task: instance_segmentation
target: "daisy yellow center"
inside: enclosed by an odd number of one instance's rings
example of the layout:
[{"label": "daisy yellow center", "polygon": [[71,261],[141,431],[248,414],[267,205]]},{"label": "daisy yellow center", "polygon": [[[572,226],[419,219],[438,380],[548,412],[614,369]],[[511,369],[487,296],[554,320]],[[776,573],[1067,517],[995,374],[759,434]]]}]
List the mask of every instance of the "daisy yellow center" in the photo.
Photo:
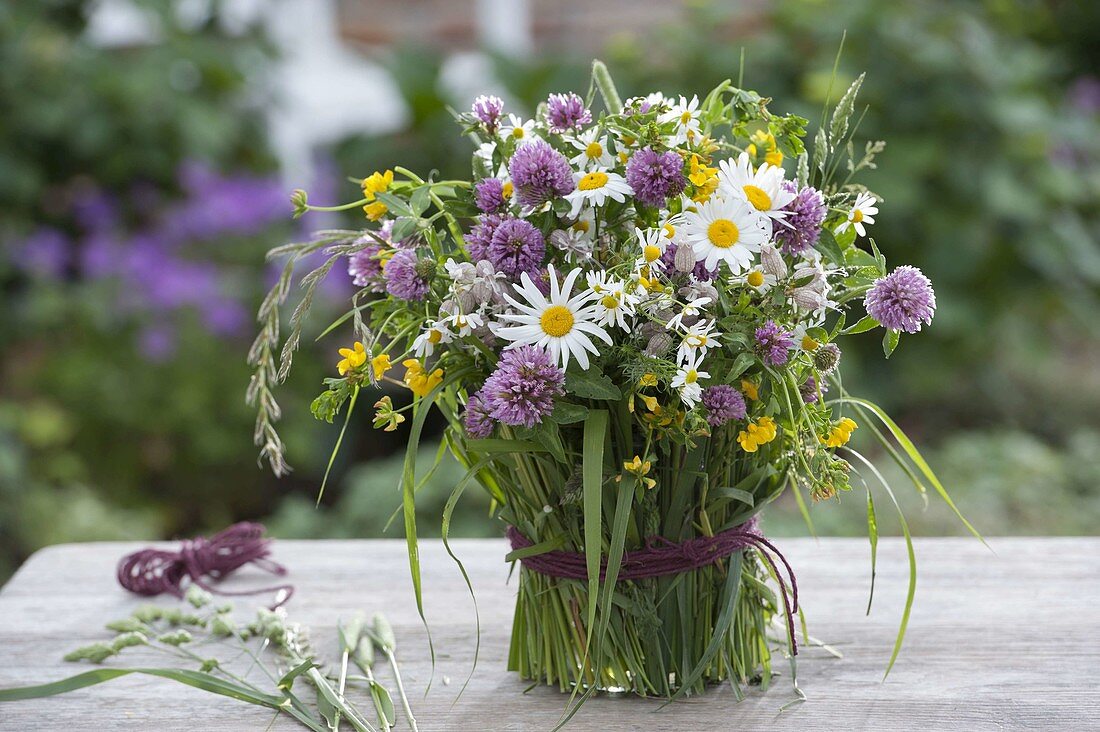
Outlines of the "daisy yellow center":
[{"label": "daisy yellow center", "polygon": [[577,190],[584,191],[595,190],[603,187],[607,184],[609,177],[606,173],[595,171],[587,174],[581,178],[577,185]]},{"label": "daisy yellow center", "polygon": [[670,223],[664,223],[663,230],[667,238],[671,239],[675,236],[676,230],[674,226]]},{"label": "daisy yellow center", "polygon": [[754,270],[747,275],[747,283],[754,287],[760,287],[764,281],[764,276],[759,270]]},{"label": "daisy yellow center", "polygon": [[619,305],[619,300],[615,295],[609,294],[601,298],[601,303],[606,309],[611,310],[617,309]]},{"label": "daisy yellow center", "polygon": [[428,341],[433,344],[439,344],[442,339],[442,332],[438,330],[433,329],[429,331]]},{"label": "daisy yellow center", "polygon": [[511,199],[514,191],[514,187],[512,181],[506,181],[502,186],[502,197],[506,200]]},{"label": "daisy yellow center", "polygon": [[692,116],[690,111],[686,111],[682,113],[680,118],[680,122],[683,126],[687,124],[692,120]]},{"label": "daisy yellow center", "polygon": [[754,185],[744,185],[743,189],[748,200],[758,211],[766,211],[771,209],[772,205],[771,197],[762,189]]},{"label": "daisy yellow center", "polygon": [[575,321],[573,313],[566,306],[560,305],[555,305],[546,309],[541,316],[540,323],[542,330],[548,335],[555,337],[561,337],[566,335],[572,330]]},{"label": "daisy yellow center", "polygon": [[851,219],[854,223],[859,223],[863,221],[864,215],[862,210],[858,209],[854,209],[852,212]]},{"label": "daisy yellow center", "polygon": [[575,231],[583,233],[587,233],[590,228],[590,222],[583,220],[579,220],[573,224],[571,228]]},{"label": "daisy yellow center", "polygon": [[512,136],[517,139],[522,139],[525,135],[525,131],[522,126],[518,126],[513,128],[512,132]]},{"label": "daisy yellow center", "polygon": [[735,223],[727,219],[717,219],[708,226],[707,235],[710,243],[716,247],[725,249],[730,247],[737,243],[739,239],[739,230]]},{"label": "daisy yellow center", "polygon": [[644,255],[647,263],[651,263],[661,257],[661,251],[656,245],[646,245],[644,249]]},{"label": "daisy yellow center", "polygon": [[698,379],[698,374],[696,370],[692,369],[685,372],[685,384],[694,384]]},{"label": "daisy yellow center", "polygon": [[588,144],[585,150],[585,154],[588,158],[593,159],[600,158],[603,154],[603,147],[599,143],[595,141]]}]

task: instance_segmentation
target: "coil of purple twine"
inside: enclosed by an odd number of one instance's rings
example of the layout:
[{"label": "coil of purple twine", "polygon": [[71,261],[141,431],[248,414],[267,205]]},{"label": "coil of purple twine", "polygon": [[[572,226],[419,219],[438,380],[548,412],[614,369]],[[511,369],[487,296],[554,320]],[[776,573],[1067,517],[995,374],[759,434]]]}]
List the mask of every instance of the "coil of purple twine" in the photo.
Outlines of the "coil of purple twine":
[{"label": "coil of purple twine", "polygon": [[281,606],[290,599],[294,591],[293,585],[288,584],[243,591],[229,591],[217,589],[206,582],[205,577],[215,580],[223,579],[249,562],[276,576],[284,576],[287,572],[285,567],[269,559],[271,540],[264,537],[265,527],[260,523],[240,522],[209,538],[201,537],[182,541],[178,552],[150,547],[133,553],[122,558],[117,569],[117,578],[122,587],[138,595],[151,596],[167,593],[183,598],[184,594],[184,579],[214,594],[240,596],[273,592],[277,595],[271,609]]},{"label": "coil of purple twine", "polygon": [[[793,653],[797,654],[794,615],[798,610],[798,592],[796,579],[792,568],[781,552],[758,531],[758,520],[754,517],[745,523],[709,537],[697,537],[677,543],[660,536],[648,537],[643,548],[624,552],[618,576],[618,581],[643,579],[688,572],[717,562],[743,549],[755,549],[771,569],[779,584]],[[570,579],[588,579],[586,554],[559,550],[552,550],[519,559],[524,568],[549,576]],[[506,533],[513,550],[525,549],[535,544],[513,526],[509,526]],[[601,559],[600,580],[606,579],[606,559]],[[785,571],[788,585],[779,569],[780,563]]]}]

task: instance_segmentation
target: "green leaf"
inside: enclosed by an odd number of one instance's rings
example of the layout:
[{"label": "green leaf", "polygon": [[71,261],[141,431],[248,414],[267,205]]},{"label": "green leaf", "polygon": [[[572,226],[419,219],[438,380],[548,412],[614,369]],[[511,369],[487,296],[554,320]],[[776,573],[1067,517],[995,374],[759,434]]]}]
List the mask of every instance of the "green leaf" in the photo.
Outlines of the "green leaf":
[{"label": "green leaf", "polygon": [[822,228],[817,248],[827,255],[827,259],[838,265],[845,265],[845,256],[840,244],[829,229]]},{"label": "green leaf", "polygon": [[373,680],[370,684],[370,692],[377,711],[381,717],[380,721],[387,727],[392,727],[396,725],[396,714],[394,705],[390,694],[382,685]]},{"label": "green leaf", "polygon": [[597,598],[599,589],[602,547],[602,501],[604,448],[608,430],[609,414],[606,410],[591,410],[585,421],[582,445],[583,534],[588,578],[588,598],[585,653],[586,660],[591,653],[596,620]]},{"label": "green leaf", "polygon": [[[417,217],[406,201],[388,192],[380,192],[376,194],[376,199],[386,205],[390,214],[403,217]],[[394,240],[399,240],[396,236]]]},{"label": "green leaf", "polygon": [[867,513],[868,535],[870,543],[871,557],[871,578],[868,602],[866,614],[870,614],[872,605],[876,575],[878,532],[877,520],[874,505],[873,497],[869,487],[867,488]]},{"label": "green leaf", "polygon": [[887,330],[883,338],[883,348],[885,356],[888,359],[894,351],[898,345],[900,340],[900,332],[896,330]]},{"label": "green leaf", "polygon": [[841,331],[842,334],[847,335],[857,334],[869,331],[879,326],[879,324],[872,316],[866,316],[853,325]]},{"label": "green leaf", "polygon": [[471,453],[495,454],[538,452],[547,452],[546,448],[534,441],[497,438],[487,438],[485,439],[472,439],[466,440],[467,449]]},{"label": "green leaf", "polygon": [[289,690],[293,685],[294,680],[299,676],[313,668],[319,667],[313,659],[307,659],[294,668],[289,671],[280,678],[277,685],[280,690]]},{"label": "green leaf", "polygon": [[735,359],[725,378],[725,383],[729,383],[740,376],[751,366],[755,363],[756,357],[751,353],[746,351],[739,354]]},{"label": "green leaf", "polygon": [[410,199],[410,205],[411,211],[414,216],[419,217],[426,211],[430,203],[430,190],[428,185],[423,185],[415,190]]},{"label": "green leaf", "polygon": [[611,379],[593,367],[586,371],[576,370],[571,371],[566,374],[565,385],[567,391],[580,397],[584,398],[616,401],[622,398],[621,392],[614,384]]},{"label": "green leaf", "polygon": [[411,236],[416,232],[420,220],[416,218],[401,216],[396,219],[392,229],[391,236],[394,241],[400,241]]},{"label": "green leaf", "polygon": [[570,424],[582,421],[586,418],[589,410],[585,406],[563,401],[557,401],[549,418],[558,424]]}]

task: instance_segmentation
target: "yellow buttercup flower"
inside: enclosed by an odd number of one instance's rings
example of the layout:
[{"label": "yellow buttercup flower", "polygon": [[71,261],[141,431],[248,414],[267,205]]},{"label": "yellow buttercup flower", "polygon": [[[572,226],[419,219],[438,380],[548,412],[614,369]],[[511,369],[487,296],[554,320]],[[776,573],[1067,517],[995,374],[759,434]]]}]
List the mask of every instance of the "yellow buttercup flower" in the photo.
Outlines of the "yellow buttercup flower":
[{"label": "yellow buttercup flower", "polygon": [[693,154],[690,160],[689,180],[697,189],[691,200],[698,202],[707,202],[720,183],[717,176],[718,168],[709,167],[702,163],[698,155]]},{"label": "yellow buttercup flower", "polygon": [[760,446],[774,440],[777,435],[777,425],[771,417],[762,417],[754,422],[750,422],[745,429],[740,432],[737,438],[739,445],[747,452],[756,452]]},{"label": "yellow buttercup flower", "polygon": [[388,209],[384,203],[375,200],[376,194],[387,191],[393,180],[393,170],[388,170],[383,173],[377,172],[364,179],[361,184],[364,197],[369,203],[363,207],[366,216],[372,221],[378,221],[387,213]]},{"label": "yellow buttercup flower", "polygon": [[741,390],[749,399],[754,401],[759,400],[759,386],[751,380],[745,379],[741,379]]},{"label": "yellow buttercup flower", "polygon": [[407,368],[404,380],[406,385],[417,397],[424,397],[442,382],[444,371],[438,368],[428,374],[418,359],[407,359],[401,363]]},{"label": "yellow buttercup flower", "polygon": [[782,152],[778,150],[776,141],[774,135],[763,130],[759,130],[750,137],[751,143],[745,148],[751,157],[756,158],[762,156],[765,163],[778,167],[782,165],[784,158]]},{"label": "yellow buttercup flower", "polygon": [[838,423],[832,427],[827,435],[820,438],[821,442],[828,447],[833,448],[839,447],[845,445],[850,439],[852,433],[858,426],[852,419],[844,417]]},{"label": "yellow buttercup flower", "polygon": [[389,356],[386,352],[372,358],[371,363],[373,370],[375,380],[381,380],[385,374],[391,367],[391,361]]},{"label": "yellow buttercup flower", "polygon": [[658,380],[655,374],[651,373],[645,373],[638,381],[639,386],[644,387],[650,387],[657,386]]},{"label": "yellow buttercup flower", "polygon": [[356,341],[351,348],[342,348],[337,352],[344,358],[337,365],[338,372],[342,376],[348,372],[361,366],[366,362],[367,356],[364,345],[360,342]]}]

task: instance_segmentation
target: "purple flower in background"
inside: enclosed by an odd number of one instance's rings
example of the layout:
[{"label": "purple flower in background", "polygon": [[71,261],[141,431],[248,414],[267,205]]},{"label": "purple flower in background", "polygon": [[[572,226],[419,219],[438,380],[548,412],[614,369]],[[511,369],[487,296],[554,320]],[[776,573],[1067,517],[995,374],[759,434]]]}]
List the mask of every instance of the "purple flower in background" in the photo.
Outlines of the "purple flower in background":
[{"label": "purple flower in background", "polygon": [[383,270],[387,292],[397,298],[412,301],[418,301],[423,300],[429,289],[428,282],[418,273],[418,258],[414,251],[404,250],[399,251],[390,258]]},{"label": "purple flower in background", "polygon": [[[804,403],[809,404],[816,403],[819,398],[819,387],[815,377],[811,374],[799,388],[800,395]],[[828,386],[823,383],[820,386],[820,391],[822,395],[828,391]]]},{"label": "purple flower in background", "polygon": [[222,336],[236,336],[246,332],[246,328],[250,320],[249,313],[242,304],[226,297],[220,297],[205,301],[200,306],[204,324],[216,334]]},{"label": "purple flower in background", "polygon": [[532,276],[537,273],[545,255],[545,243],[542,233],[530,223],[521,219],[512,218],[504,220],[496,229],[487,250],[487,257],[497,270],[517,279],[521,273],[525,272]]},{"label": "purple flower in background", "polygon": [[554,409],[554,398],[564,393],[564,372],[554,364],[549,354],[543,349],[529,345],[504,351],[496,369],[478,393],[483,401],[486,409],[492,418],[506,425],[532,427],[542,421]]},{"label": "purple flower in background", "polygon": [[479,217],[476,224],[465,238],[467,249],[471,259],[475,263],[489,258],[487,252],[495,232],[505,218],[495,214],[486,214]]},{"label": "purple flower in background", "polygon": [[[790,255],[799,255],[817,244],[827,209],[822,194],[817,189],[807,186],[799,191],[794,199],[783,208],[788,214],[785,218],[773,221],[773,231],[775,240],[781,244],[783,252]],[[790,181],[784,181],[783,188],[793,193],[797,187]]]},{"label": "purple flower in background", "polygon": [[475,186],[475,201],[478,208],[485,213],[495,213],[500,209],[506,206],[507,202],[504,193],[504,183],[498,178],[482,178]]},{"label": "purple flower in background", "polygon": [[59,278],[64,275],[69,262],[69,251],[70,243],[67,237],[60,231],[51,227],[42,227],[35,231],[12,249],[11,258],[14,265],[30,273],[49,278]]},{"label": "purple flower in background", "polygon": [[177,345],[177,338],[174,329],[164,323],[144,328],[138,336],[138,349],[148,361],[159,363],[165,362],[175,354]]},{"label": "purple flower in background", "polygon": [[773,367],[783,366],[789,360],[790,349],[794,347],[793,334],[783,330],[772,320],[768,320],[764,325],[756,330],[754,336],[758,352],[765,363]]},{"label": "purple flower in background", "polygon": [[553,149],[547,142],[539,140],[520,145],[513,155],[509,163],[509,171],[519,202],[525,206],[537,207],[555,198],[563,196],[573,191],[574,185],[571,166],[564,155]]},{"label": "purple flower in background", "polygon": [[626,181],[634,191],[636,199],[647,205],[657,207],[663,206],[669,197],[677,195],[685,188],[685,179],[683,173],[683,162],[679,155],[671,151],[659,153],[647,146],[634,154],[626,164]]},{"label": "purple flower in background", "polygon": [[495,423],[486,406],[479,391],[469,397],[464,414],[464,425],[466,433],[471,437],[481,439],[491,436]]},{"label": "purple flower in background", "polygon": [[498,97],[482,95],[477,97],[474,101],[471,108],[473,114],[486,128],[491,135],[496,130],[503,111],[503,100]]},{"label": "purple flower in background", "polygon": [[592,123],[592,114],[584,105],[584,101],[576,94],[571,92],[564,94],[550,94],[547,101],[547,118],[550,125],[550,131],[556,133],[562,133],[577,129],[586,124]]},{"label": "purple flower in background", "polygon": [[910,333],[918,332],[923,324],[931,324],[936,308],[936,301],[931,282],[918,268],[903,264],[887,276],[877,279],[865,298],[864,305],[869,315],[888,329]]},{"label": "purple flower in background", "polygon": [[702,404],[707,411],[706,420],[713,427],[717,427],[729,421],[743,419],[747,412],[746,405],[742,394],[729,385],[716,385],[704,389],[702,395]]}]

